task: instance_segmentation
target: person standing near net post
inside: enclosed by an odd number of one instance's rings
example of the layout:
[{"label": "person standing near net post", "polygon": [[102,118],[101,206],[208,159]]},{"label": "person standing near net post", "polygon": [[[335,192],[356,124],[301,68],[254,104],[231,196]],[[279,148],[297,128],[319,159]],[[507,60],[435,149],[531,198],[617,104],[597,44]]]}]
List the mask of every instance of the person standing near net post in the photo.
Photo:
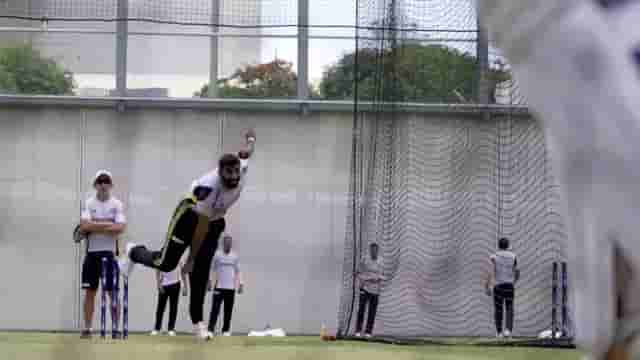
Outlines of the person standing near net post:
[{"label": "person standing near net post", "polygon": [[365,314],[368,306],[368,314],[365,332],[365,337],[370,338],[372,335],[378,304],[381,285],[382,281],[387,279],[382,274],[382,262],[378,255],[379,247],[377,243],[371,243],[369,247],[369,254],[363,257],[360,263],[357,276],[360,281],[360,291],[359,306],[356,325],[356,337],[360,337]]},{"label": "person standing near net post", "polygon": [[[97,193],[85,202],[81,214],[80,231],[87,239],[87,251],[82,268],[82,287],[85,291],[84,308],[84,328],[81,333],[81,338],[90,338],[97,290],[99,286],[102,272],[102,258],[106,258],[109,265],[114,261],[118,246],[118,237],[126,228],[126,218],[121,201],[111,194],[113,185],[111,172],[104,170],[99,170],[95,175],[93,185]],[[107,276],[106,287],[103,291],[107,291],[112,305],[117,299],[112,299],[113,266],[107,266],[106,272]],[[112,314],[112,319],[114,318],[118,321],[118,308],[116,314]],[[112,311],[114,306],[109,306]],[[118,284],[114,284],[117,289]]]},{"label": "person standing near net post", "polygon": [[566,231],[565,245],[575,325],[575,345],[584,352],[584,358],[594,360],[622,360],[639,358],[640,315],[640,242],[637,237],[640,208],[640,103],[636,95],[640,93],[640,37],[637,31],[640,17],[640,2],[625,0],[576,0],[558,1],[536,0],[480,0],[478,5],[481,22],[489,31],[487,35],[510,63],[509,69],[544,134],[556,189],[562,202],[558,204]]},{"label": "person standing near net post", "polygon": [[213,259],[212,268],[214,275],[215,282],[212,306],[209,323],[209,337],[213,337],[215,328],[221,305],[224,304],[222,336],[231,336],[230,328],[236,292],[242,294],[244,287],[239,266],[239,260],[238,256],[232,249],[232,237],[226,233],[223,237],[223,249],[217,251]]},{"label": "person standing near net post", "polygon": [[168,299],[169,306],[168,336],[176,336],[175,328],[178,310],[180,293],[181,287],[183,290],[183,295],[186,296],[187,292],[187,286],[186,275],[182,270],[182,263],[175,269],[169,272],[162,272],[156,269],[156,276],[158,292],[158,300],[156,312],[155,325],[154,329],[151,333],[151,336],[156,336],[161,332],[163,317]]},{"label": "person standing near net post", "polygon": [[[500,238],[498,242],[499,251],[494,254],[490,257],[491,268],[488,274],[485,286],[487,293],[490,297],[493,292],[494,304],[494,318],[498,338],[511,337],[513,330],[515,284],[519,277],[519,271],[517,267],[517,259],[515,254],[509,250],[509,240],[506,238]],[[506,309],[506,325],[503,333],[503,315]],[[490,286],[494,283],[493,290]]]},{"label": "person standing near net post", "polygon": [[129,276],[135,263],[166,272],[174,270],[187,247],[190,248],[189,257],[183,271],[189,273],[190,295],[190,303],[189,310],[196,338],[204,340],[209,338],[207,328],[203,321],[203,307],[209,281],[211,262],[218,245],[218,239],[226,227],[225,216],[230,207],[238,200],[245,185],[248,172],[248,159],[253,155],[256,138],[255,130],[248,130],[245,135],[247,147],[235,154],[231,153],[222,155],[218,161],[218,167],[193,182],[190,195],[181,201],[173,214],[162,249],[158,251],[151,251],[145,247],[131,243],[127,244],[125,257],[120,260],[124,276]]}]

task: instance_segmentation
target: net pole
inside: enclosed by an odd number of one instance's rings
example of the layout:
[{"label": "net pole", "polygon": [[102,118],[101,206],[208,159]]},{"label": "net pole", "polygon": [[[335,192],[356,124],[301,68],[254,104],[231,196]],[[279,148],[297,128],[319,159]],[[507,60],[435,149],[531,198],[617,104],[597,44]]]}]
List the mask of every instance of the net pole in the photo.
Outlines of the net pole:
[{"label": "net pole", "polygon": [[[353,74],[354,88],[353,92],[354,96],[353,101],[352,158],[352,167],[351,171],[352,175],[351,185],[352,195],[351,212],[352,210],[352,229],[353,251],[351,275],[351,299],[349,308],[345,323],[343,326],[343,335],[348,335],[350,330],[355,303],[356,285],[357,257],[357,246],[359,230],[357,222],[359,217],[359,213],[357,204],[358,154],[358,132],[359,128],[358,124],[359,110],[359,85],[358,81],[359,61],[359,30],[356,26],[355,35],[354,70]],[[356,0],[355,9],[356,25],[359,25],[359,6],[360,0]]]},{"label": "net pole", "polygon": [[309,46],[309,0],[298,0],[298,38],[297,36],[298,49],[297,58],[298,56],[297,98],[300,100],[305,100],[309,98],[308,83]]},{"label": "net pole", "polygon": [[[487,76],[489,67],[489,46],[488,35],[481,21],[480,16],[477,16],[477,32],[476,49],[478,62],[477,77],[478,81],[477,86],[477,100],[479,104],[489,104],[490,100],[489,91],[489,85]],[[489,113],[485,111],[485,120],[488,120]],[[480,8],[480,2],[478,2],[477,9],[477,13],[480,13],[479,6]]]},{"label": "net pole", "polygon": [[561,324],[562,336],[565,337],[568,332],[568,295],[567,282],[568,278],[567,273],[567,262],[562,261],[561,266],[561,291],[562,319]]},{"label": "net pole", "polygon": [[552,334],[551,332],[552,339],[554,339],[557,331],[557,316],[558,280],[558,263],[553,261],[552,276],[552,327],[551,325]]},{"label": "net pole", "polygon": [[[78,218],[81,218],[84,199],[84,178],[86,158],[86,135],[87,121],[86,112],[82,112],[79,125],[79,154],[78,159],[79,165],[77,177],[78,186],[77,187],[78,213]],[[75,311],[76,327],[79,331],[82,327],[83,317],[83,306],[82,308],[83,293],[81,285],[82,259],[84,253],[83,248],[88,247],[88,238],[83,242],[81,242],[75,245],[74,278],[75,278],[74,287],[76,307]]]},{"label": "net pole", "polygon": [[123,97],[127,95],[127,72],[128,28],[128,0],[117,0],[117,14],[118,19],[116,27],[116,89],[117,95]]},{"label": "net pole", "polygon": [[[352,213],[351,236],[353,242],[352,247],[353,254],[352,258],[351,279],[351,295],[350,304],[345,317],[342,330],[340,335],[347,335],[349,334],[353,311],[355,304],[356,281],[357,261],[357,245],[359,229],[358,224],[358,211],[357,192],[358,164],[357,149],[358,135],[357,111],[354,109],[352,136],[351,183],[351,211]],[[354,105],[356,102],[354,99]]]},{"label": "net pole", "polygon": [[220,29],[217,25],[220,21],[220,0],[212,0],[212,13],[211,17],[212,27],[212,31],[215,35],[210,37],[210,51],[209,74],[209,84],[207,97],[216,98],[218,95],[218,73],[219,51],[219,38],[218,34]]}]

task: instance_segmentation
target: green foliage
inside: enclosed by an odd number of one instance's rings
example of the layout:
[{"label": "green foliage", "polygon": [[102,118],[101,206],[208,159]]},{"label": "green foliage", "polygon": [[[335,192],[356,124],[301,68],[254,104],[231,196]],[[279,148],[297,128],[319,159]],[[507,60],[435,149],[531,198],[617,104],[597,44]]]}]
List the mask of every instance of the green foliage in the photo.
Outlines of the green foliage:
[{"label": "green foliage", "polygon": [[0,93],[21,94],[66,95],[71,95],[75,85],[72,74],[66,71],[54,61],[43,57],[39,52],[28,45],[17,45],[19,46],[4,47],[0,48]]},{"label": "green foliage", "polygon": [[[437,45],[423,45],[415,42],[403,44],[394,48],[383,50],[367,48],[358,50],[358,96],[359,100],[438,103],[453,103],[474,101],[477,82],[477,58],[456,49]],[[290,62],[277,59],[269,63],[246,66],[238,70],[228,78],[218,82],[218,96],[222,98],[295,98],[297,77]],[[352,52],[344,55],[337,63],[327,68],[323,74],[319,94],[310,88],[311,98],[339,99],[353,99],[355,90],[356,63],[356,53]],[[500,67],[490,71],[487,76],[491,90],[495,88],[496,84],[509,79],[509,73]],[[194,96],[207,97],[209,87],[207,83]]]},{"label": "green foliage", "polygon": [[[296,96],[297,80],[297,75],[293,70],[293,63],[280,59],[276,59],[267,63],[255,65],[248,65],[235,71],[231,76],[218,82],[218,97],[225,98],[292,98]],[[208,97],[209,84],[205,84],[194,96],[199,97]]]},{"label": "green foliage", "polygon": [[[358,99],[363,100],[414,102],[437,102],[454,103],[473,100],[477,78],[477,62],[475,57],[452,48],[436,45],[424,45],[417,43],[409,43],[385,50],[365,48],[358,51]],[[320,87],[321,96],[328,99],[353,99],[355,90],[355,67],[356,53],[352,52],[343,56],[338,62],[325,70]],[[506,76],[503,71],[492,71],[491,78],[497,81]]]}]

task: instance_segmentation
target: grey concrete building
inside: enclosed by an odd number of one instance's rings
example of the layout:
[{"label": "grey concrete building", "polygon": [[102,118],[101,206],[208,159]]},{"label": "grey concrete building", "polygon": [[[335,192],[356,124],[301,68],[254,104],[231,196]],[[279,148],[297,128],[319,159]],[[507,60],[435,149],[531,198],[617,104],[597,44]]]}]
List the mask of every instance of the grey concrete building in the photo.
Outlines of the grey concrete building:
[{"label": "grey concrete building", "polygon": [[[128,87],[132,89],[166,88],[169,96],[190,96],[209,80],[210,56],[210,41],[209,37],[185,36],[171,36],[166,34],[175,32],[186,34],[210,32],[210,27],[203,25],[212,23],[212,0],[180,0],[151,2],[140,0],[129,0],[129,18],[143,20],[156,20],[164,23],[133,21],[129,23],[128,52]],[[78,0],[59,1],[47,0],[0,0],[0,10],[7,15],[57,18],[71,21],[51,21],[47,23],[9,19],[0,19],[0,26],[58,29],[89,30],[88,34],[49,32],[19,33],[0,33],[0,44],[18,41],[30,41],[45,54],[55,59],[75,74],[80,94],[97,94],[106,93],[115,87],[116,36],[105,32],[115,32],[117,24],[113,21],[83,21],[87,19],[115,19],[117,15],[117,0],[94,1]],[[259,62],[261,55],[261,39],[255,38],[222,37],[219,41],[218,70],[221,77],[228,76],[238,67]],[[224,24],[255,25],[260,23],[261,13],[260,2],[248,0],[221,0],[219,7],[219,22]],[[223,28],[220,32],[231,33],[259,34],[259,29],[237,29]],[[163,35],[147,35],[149,33],[163,33]],[[135,35],[143,31],[145,35]],[[167,24],[171,22],[182,24]]]}]

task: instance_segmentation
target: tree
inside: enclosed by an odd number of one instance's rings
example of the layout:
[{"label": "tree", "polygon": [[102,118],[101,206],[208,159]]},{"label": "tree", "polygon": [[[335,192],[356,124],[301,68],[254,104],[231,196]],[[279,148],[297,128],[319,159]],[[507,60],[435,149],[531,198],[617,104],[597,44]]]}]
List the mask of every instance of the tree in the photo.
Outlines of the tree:
[{"label": "tree", "polygon": [[[255,65],[248,65],[238,69],[228,78],[218,81],[218,96],[222,98],[290,98],[296,96],[297,80],[297,75],[293,70],[293,63],[280,59],[276,59],[267,63]],[[208,97],[209,84],[205,84],[194,96],[199,97]]]},{"label": "tree", "polygon": [[[366,48],[358,49],[358,67],[357,71],[358,95],[359,100],[434,102],[456,103],[473,99],[477,80],[477,58],[453,48],[437,45],[425,45],[414,42],[402,42],[397,47],[384,49]],[[356,73],[355,64],[356,52],[345,55],[335,64],[325,70],[320,87],[322,96],[329,99],[350,99],[354,97],[355,82],[354,77]],[[497,70],[488,75],[492,79],[499,79],[505,75]]]},{"label": "tree", "polygon": [[0,93],[36,94],[57,95],[72,95],[75,84],[72,73],[66,71],[54,61],[43,57],[40,52],[27,45],[16,46],[0,48]]}]

